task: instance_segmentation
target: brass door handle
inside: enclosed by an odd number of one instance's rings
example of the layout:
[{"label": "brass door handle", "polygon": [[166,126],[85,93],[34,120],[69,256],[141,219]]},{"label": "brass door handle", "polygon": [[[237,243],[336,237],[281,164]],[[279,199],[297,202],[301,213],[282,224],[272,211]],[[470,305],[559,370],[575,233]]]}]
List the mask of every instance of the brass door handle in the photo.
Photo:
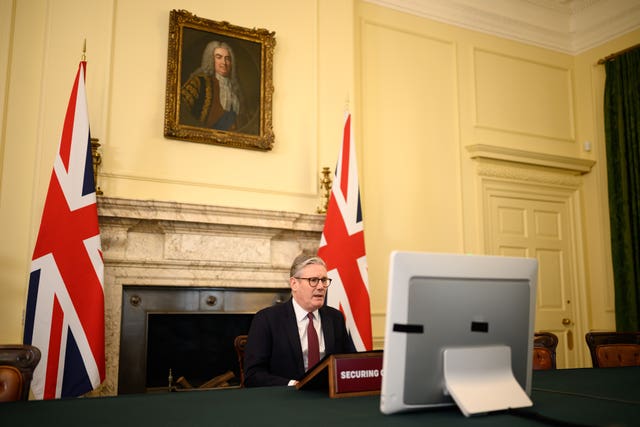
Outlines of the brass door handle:
[{"label": "brass door handle", "polygon": [[571,325],[571,320],[568,318],[563,318],[562,321],[562,325],[567,326]]}]

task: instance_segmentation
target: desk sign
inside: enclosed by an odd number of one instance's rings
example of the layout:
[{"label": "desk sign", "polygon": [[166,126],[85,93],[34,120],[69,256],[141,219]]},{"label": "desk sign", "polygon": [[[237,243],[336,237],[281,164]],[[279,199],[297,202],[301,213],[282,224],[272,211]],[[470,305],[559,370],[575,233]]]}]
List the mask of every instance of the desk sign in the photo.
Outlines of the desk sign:
[{"label": "desk sign", "polygon": [[297,389],[309,389],[328,388],[329,396],[333,398],[379,394],[381,390],[383,351],[370,351],[368,352],[330,355],[309,371],[301,381],[296,385]]}]

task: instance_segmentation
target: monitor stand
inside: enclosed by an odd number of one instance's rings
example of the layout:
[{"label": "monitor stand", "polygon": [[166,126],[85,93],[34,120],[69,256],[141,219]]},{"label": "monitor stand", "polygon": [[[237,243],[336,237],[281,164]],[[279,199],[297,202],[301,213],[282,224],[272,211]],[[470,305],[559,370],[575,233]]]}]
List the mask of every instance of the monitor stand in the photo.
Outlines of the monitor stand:
[{"label": "monitor stand", "polygon": [[532,406],[532,402],[527,394],[513,376],[511,365],[511,349],[507,346],[487,346],[483,347],[449,348],[444,350],[444,377],[446,389],[466,417],[477,414],[493,411]]}]

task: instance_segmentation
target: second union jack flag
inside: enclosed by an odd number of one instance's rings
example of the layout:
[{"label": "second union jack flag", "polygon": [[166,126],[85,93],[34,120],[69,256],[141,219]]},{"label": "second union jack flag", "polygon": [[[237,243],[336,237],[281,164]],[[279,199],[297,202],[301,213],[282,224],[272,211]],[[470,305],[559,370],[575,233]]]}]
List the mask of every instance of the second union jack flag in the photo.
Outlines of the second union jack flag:
[{"label": "second union jack flag", "polygon": [[31,265],[24,334],[24,342],[40,348],[42,357],[34,373],[31,388],[35,399],[49,399],[78,396],[96,388],[105,379],[103,263],[99,231],[85,86],[86,63],[82,61],[79,66],[67,110],[58,153],[55,159]]},{"label": "second union jack flag", "polygon": [[343,139],[329,201],[326,218],[318,254],[327,264],[328,276],[333,279],[332,284],[328,291],[327,304],[344,312],[348,330],[358,351],[372,350],[372,337],[367,267],[362,215],[355,150],[351,128],[351,116],[347,113],[343,133]]}]

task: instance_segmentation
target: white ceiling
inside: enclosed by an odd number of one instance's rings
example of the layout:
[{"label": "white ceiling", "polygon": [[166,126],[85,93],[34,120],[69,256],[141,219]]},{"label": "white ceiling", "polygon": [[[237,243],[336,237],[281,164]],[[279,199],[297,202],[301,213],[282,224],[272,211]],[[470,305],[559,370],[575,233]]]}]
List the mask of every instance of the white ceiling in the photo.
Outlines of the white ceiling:
[{"label": "white ceiling", "polygon": [[458,26],[523,42],[574,55],[580,53],[633,30],[640,28],[640,0],[365,0],[389,8]]}]

